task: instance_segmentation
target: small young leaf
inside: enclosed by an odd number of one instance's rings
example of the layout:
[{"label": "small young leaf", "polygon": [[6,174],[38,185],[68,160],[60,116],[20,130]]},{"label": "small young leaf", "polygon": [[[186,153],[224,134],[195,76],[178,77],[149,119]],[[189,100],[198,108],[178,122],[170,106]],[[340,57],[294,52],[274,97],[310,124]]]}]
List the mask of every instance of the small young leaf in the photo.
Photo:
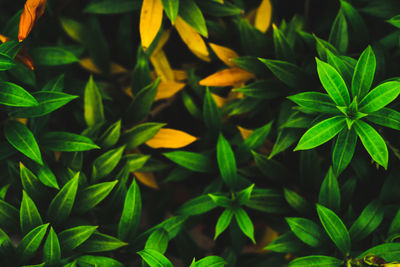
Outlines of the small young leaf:
[{"label": "small young leaf", "polygon": [[140,190],[135,180],[133,180],[131,185],[129,188],[125,198],[124,205],[121,217],[119,222],[118,229],[118,236],[121,240],[130,241],[135,235],[139,225],[141,215],[142,205]]},{"label": "small young leaf", "polygon": [[229,143],[220,133],[217,145],[217,159],[220,172],[221,176],[224,181],[228,186],[228,187],[232,188],[236,187],[237,183],[237,170],[235,157],[231,147]]},{"label": "small young leaf", "polygon": [[351,246],[350,236],[348,231],[346,227],[342,221],[334,212],[327,208],[321,205],[317,204],[317,209],[318,215],[323,226],[325,230],[331,239],[335,244],[340,251],[345,255],[349,254]]},{"label": "small young leaf", "polygon": [[220,216],[217,222],[215,230],[214,240],[216,240],[221,233],[225,231],[228,226],[229,226],[234,214],[234,212],[230,209],[228,208],[223,211],[223,212]]},{"label": "small young leaf", "polygon": [[16,149],[28,157],[41,165],[44,164],[43,163],[39,147],[33,134],[25,125],[17,121],[13,120],[10,120],[5,123],[4,130],[4,134],[8,142]]},{"label": "small young leaf", "polygon": [[360,56],[358,60],[353,74],[351,90],[353,99],[356,95],[358,99],[363,99],[368,92],[372,84],[374,77],[375,73],[376,63],[375,55],[370,45],[363,52]]},{"label": "small young leaf", "polygon": [[67,219],[71,211],[74,204],[77,191],[80,173],[78,171],[73,178],[67,183],[63,187],[59,192],[53,199],[50,204],[47,215],[47,218],[56,224],[60,224],[66,219]]}]

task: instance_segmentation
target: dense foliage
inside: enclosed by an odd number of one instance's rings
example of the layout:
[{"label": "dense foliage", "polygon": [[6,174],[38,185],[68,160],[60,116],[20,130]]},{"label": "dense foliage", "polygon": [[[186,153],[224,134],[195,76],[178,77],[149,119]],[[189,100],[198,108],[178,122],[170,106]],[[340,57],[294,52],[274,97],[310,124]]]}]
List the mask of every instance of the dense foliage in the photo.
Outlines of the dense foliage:
[{"label": "dense foliage", "polygon": [[152,266],[292,266],[399,266],[400,262],[400,101],[400,2],[395,0],[118,0],[17,0],[0,2],[0,266]]}]

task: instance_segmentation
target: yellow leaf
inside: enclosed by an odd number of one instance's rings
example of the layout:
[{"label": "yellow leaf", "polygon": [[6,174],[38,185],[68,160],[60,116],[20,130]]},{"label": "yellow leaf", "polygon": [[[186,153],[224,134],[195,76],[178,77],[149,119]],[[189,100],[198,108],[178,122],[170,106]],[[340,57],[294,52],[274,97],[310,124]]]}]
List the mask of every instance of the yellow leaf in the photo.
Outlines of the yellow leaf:
[{"label": "yellow leaf", "polygon": [[180,91],[185,87],[185,83],[183,83],[172,81],[161,81],[158,87],[158,90],[155,99],[156,100],[164,99],[169,98],[176,94],[176,93]]},{"label": "yellow leaf", "polygon": [[270,0],[262,0],[262,1],[256,12],[255,16],[254,27],[265,33],[268,29],[270,25],[271,21],[272,13],[272,6]]},{"label": "yellow leaf", "polygon": [[237,127],[244,141],[245,140],[246,140],[249,135],[253,133],[253,130],[248,129],[238,126]]},{"label": "yellow leaf", "polygon": [[141,39],[143,49],[145,50],[149,47],[156,36],[161,27],[162,23],[163,13],[163,8],[161,0],[143,0],[143,2],[141,10],[139,28]]},{"label": "yellow leaf", "polygon": [[130,86],[126,86],[128,87],[124,87],[122,90],[125,94],[131,98],[133,98],[133,94]]},{"label": "yellow leaf", "polygon": [[181,148],[186,146],[196,141],[198,139],[197,138],[191,135],[179,130],[172,129],[166,128],[161,128],[154,137],[146,142],[146,146],[147,145],[153,148]]},{"label": "yellow leaf", "polygon": [[61,152],[59,151],[55,151],[54,154],[54,158],[56,162],[59,162],[61,156]]},{"label": "yellow leaf", "polygon": [[215,101],[217,106],[220,108],[224,106],[228,101],[228,99],[220,96],[216,94],[212,93],[211,92],[211,96],[214,98],[214,102]]},{"label": "yellow leaf", "polygon": [[27,123],[28,119],[26,118],[16,118],[16,120],[25,125],[27,125]]},{"label": "yellow leaf", "polygon": [[275,231],[275,230],[268,226],[266,226],[264,233],[260,241],[256,243],[259,248],[258,252],[261,253],[265,253],[270,251],[268,250],[264,250],[264,246],[265,247],[268,245],[280,235]]},{"label": "yellow leaf", "polygon": [[159,188],[158,184],[153,173],[151,172],[133,172],[134,175],[138,181],[148,187],[158,190]]},{"label": "yellow leaf", "polygon": [[174,73],[163,50],[159,50],[158,52],[154,54],[154,53],[150,56],[150,60],[154,68],[156,73],[162,80],[167,81],[173,81],[174,79]]},{"label": "yellow leaf", "polygon": [[187,80],[187,74],[185,70],[173,70],[175,79],[177,81],[183,81]]},{"label": "yellow leaf", "polygon": [[254,74],[251,73],[242,69],[235,67],[233,68],[225,69],[217,72],[203,79],[199,82],[200,85],[205,86],[217,86],[221,87],[230,86],[235,86],[235,85],[247,82],[247,81],[255,78]]},{"label": "yellow leaf", "polygon": [[[88,58],[82,58],[80,61],[80,65],[85,69],[92,73],[97,74],[102,74],[102,72],[94,63],[91,58],[87,57]],[[112,62],[111,65],[111,69],[110,67],[111,74],[118,74],[125,73],[128,71],[124,67],[116,63]]]},{"label": "yellow leaf", "polygon": [[185,43],[192,52],[195,55],[202,60],[209,62],[211,61],[207,47],[204,41],[197,31],[188,24],[179,16],[177,16],[175,23],[175,27],[184,43]]},{"label": "yellow leaf", "polygon": [[209,43],[210,46],[220,60],[224,62],[227,66],[231,67],[235,67],[237,65],[231,60],[238,57],[238,54],[233,50],[227,47],[221,46],[213,43]]},{"label": "yellow leaf", "polygon": [[163,31],[161,36],[158,42],[156,47],[154,49],[152,53],[155,54],[161,50],[169,39],[171,32],[169,28],[168,30]]},{"label": "yellow leaf", "polygon": [[23,12],[21,14],[19,26],[18,38],[20,42],[24,40],[29,34],[39,18],[42,16],[45,10],[47,0],[27,0],[24,6]]}]

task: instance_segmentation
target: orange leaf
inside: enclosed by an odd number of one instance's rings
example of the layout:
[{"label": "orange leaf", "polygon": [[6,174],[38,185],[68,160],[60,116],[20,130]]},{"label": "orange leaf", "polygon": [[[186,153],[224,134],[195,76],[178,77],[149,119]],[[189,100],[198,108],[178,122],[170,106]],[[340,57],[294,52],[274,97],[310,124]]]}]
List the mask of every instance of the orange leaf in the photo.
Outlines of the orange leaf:
[{"label": "orange leaf", "polygon": [[25,125],[27,125],[27,123],[28,119],[26,118],[16,118],[16,120]]},{"label": "orange leaf", "polygon": [[272,11],[272,6],[270,0],[262,0],[262,1],[256,12],[255,17],[254,23],[254,27],[265,33],[268,29],[271,23]]},{"label": "orange leaf", "polygon": [[199,82],[200,85],[205,86],[217,86],[221,87],[230,86],[234,86],[238,84],[247,82],[247,81],[255,78],[254,74],[251,73],[242,69],[235,67],[233,68],[225,69],[217,72],[203,79]]},{"label": "orange leaf", "polygon": [[[16,56],[16,59],[19,61],[28,68],[32,70],[34,70],[34,64],[33,60],[28,53],[24,47],[22,47],[19,51]],[[0,34],[0,42],[4,43],[11,40],[12,39],[8,37]]]},{"label": "orange leaf", "polygon": [[19,29],[18,38],[20,42],[24,40],[29,34],[39,18],[42,16],[45,10],[47,0],[27,0],[24,6],[24,8],[20,18]]},{"label": "orange leaf", "polygon": [[214,102],[215,101],[217,106],[220,108],[224,106],[228,101],[228,99],[220,96],[216,94],[212,93],[211,92],[211,96],[214,98]]},{"label": "orange leaf", "polygon": [[143,2],[141,10],[139,28],[142,44],[143,49],[146,50],[150,46],[157,34],[160,29],[162,24],[163,12],[163,6],[161,0],[143,0]]},{"label": "orange leaf", "polygon": [[160,129],[154,137],[146,142],[146,146],[147,145],[153,148],[181,148],[186,146],[196,141],[198,139],[197,138],[191,135],[179,130],[172,129],[166,128],[162,128],[164,129]]},{"label": "orange leaf", "polygon": [[187,80],[187,74],[185,70],[173,70],[175,79],[177,81],[183,81]]},{"label": "orange leaf", "polygon": [[[91,58],[87,57],[88,58],[82,58],[80,61],[80,65],[85,69],[92,73],[97,74],[102,74],[102,72],[94,63]],[[122,66],[116,63],[113,62],[112,61],[110,70],[111,74],[118,74],[127,72],[127,70]]]},{"label": "orange leaf", "polygon": [[155,99],[156,100],[164,99],[169,98],[176,94],[176,93],[180,91],[185,87],[185,83],[183,83],[172,81],[161,81],[158,87],[158,90]]},{"label": "orange leaf", "polygon": [[152,172],[133,172],[133,173],[137,180],[146,186],[157,190],[159,189],[159,187],[154,175]]},{"label": "orange leaf", "polygon": [[169,81],[173,81],[174,79],[174,75],[173,71],[165,54],[163,50],[159,50],[157,53],[153,53],[150,57],[150,60],[157,74],[162,80]]},{"label": "orange leaf", "polygon": [[202,60],[209,62],[211,61],[207,47],[204,41],[197,31],[193,28],[187,23],[179,16],[177,16],[175,23],[175,27],[184,43],[185,43],[192,52],[195,55]]},{"label": "orange leaf", "polygon": [[253,130],[242,128],[244,127],[237,126],[238,129],[243,139],[243,140],[247,139],[248,136],[253,133]]},{"label": "orange leaf", "polygon": [[220,60],[224,62],[227,66],[231,67],[235,67],[237,65],[231,60],[238,57],[238,54],[233,50],[227,47],[221,46],[213,43],[209,43],[210,46]]}]

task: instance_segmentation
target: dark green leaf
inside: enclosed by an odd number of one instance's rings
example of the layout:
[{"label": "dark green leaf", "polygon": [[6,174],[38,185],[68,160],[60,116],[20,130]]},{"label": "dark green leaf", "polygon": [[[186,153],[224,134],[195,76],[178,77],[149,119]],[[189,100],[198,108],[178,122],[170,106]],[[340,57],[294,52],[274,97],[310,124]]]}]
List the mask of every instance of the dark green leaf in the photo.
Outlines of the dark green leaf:
[{"label": "dark green leaf", "polygon": [[[125,265],[114,259],[108,257],[100,256],[87,255],[83,255],[78,258],[79,266],[86,267],[101,266],[120,267],[124,267]],[[68,266],[71,267],[73,266]]]},{"label": "dark green leaf", "polygon": [[74,249],[86,241],[95,231],[98,227],[99,226],[95,226],[83,225],[67,229],[63,231],[58,235],[60,242],[61,248],[63,252],[66,252]]},{"label": "dark green leaf", "polygon": [[35,204],[25,191],[23,191],[23,195],[20,210],[20,221],[21,231],[23,234],[27,234],[30,231],[38,226],[42,225],[43,223],[42,219]]},{"label": "dark green leaf", "polygon": [[50,230],[44,244],[43,251],[43,259],[47,264],[52,265],[57,264],[61,259],[61,250],[59,242],[57,235],[54,230],[53,227],[50,227]]},{"label": "dark green leaf", "polygon": [[128,244],[112,236],[104,234],[98,232],[94,232],[85,242],[77,247],[77,249],[81,252],[88,253],[103,252],[115,250],[119,248],[127,245]]},{"label": "dark green leaf", "polygon": [[97,124],[103,122],[104,118],[104,115],[102,99],[99,89],[94,81],[92,76],[90,76],[89,80],[86,85],[84,93],[84,115],[86,123],[89,127]]},{"label": "dark green leaf", "polygon": [[22,264],[26,263],[34,256],[40,245],[46,233],[49,224],[44,224],[35,228],[25,235],[22,240],[19,244],[16,251],[18,258],[18,262]]},{"label": "dark green leaf", "polygon": [[309,110],[319,112],[331,114],[337,114],[339,110],[337,109],[335,104],[329,96],[329,95],[317,92],[303,92],[305,93],[301,93],[287,97],[289,99],[299,105],[299,106]]},{"label": "dark green leaf", "polygon": [[131,186],[130,186],[125,198],[124,205],[121,217],[119,222],[118,229],[118,237],[122,240],[128,241],[132,239],[136,233],[139,226],[140,219],[141,215],[142,205],[140,190],[135,180],[133,180]]},{"label": "dark green leaf", "polygon": [[289,263],[289,267],[339,267],[343,265],[344,261],[333,257],[320,255],[312,255],[314,256],[309,256],[298,258],[294,260]]},{"label": "dark green leaf", "polygon": [[220,133],[217,145],[217,159],[220,172],[221,176],[224,181],[228,186],[228,187],[232,188],[236,187],[238,178],[237,177],[237,170],[235,157],[231,147],[229,143]]},{"label": "dark green leaf", "polygon": [[145,249],[152,249],[157,251],[163,254],[166,252],[168,245],[169,239],[168,234],[164,229],[160,228],[152,232],[150,236],[148,238],[145,245]]},{"label": "dark green leaf", "polygon": [[210,195],[201,195],[186,202],[178,209],[177,214],[184,215],[189,215],[187,216],[202,214],[207,212],[217,207],[217,206],[214,202],[209,196]]},{"label": "dark green leaf", "polygon": [[349,37],[347,23],[346,19],[343,13],[342,9],[340,9],[333,23],[330,33],[329,38],[329,42],[333,44],[340,52],[345,53],[346,53],[348,47],[349,41]]},{"label": "dark green leaf", "polygon": [[291,217],[293,218],[286,218],[287,223],[288,223],[290,228],[295,235],[302,241],[312,247],[321,247],[325,241],[324,237],[324,233],[322,229],[322,228],[312,221],[307,219],[301,218],[297,218]]},{"label": "dark green leaf", "polygon": [[43,134],[40,140],[40,145],[46,149],[52,151],[65,151],[67,152],[84,151],[100,148],[88,137],[72,133],[64,132],[48,132]]},{"label": "dark green leaf", "polygon": [[55,66],[69,64],[77,62],[79,62],[79,60],[74,54],[69,51],[59,47],[45,47],[41,46],[43,47],[38,47],[33,49],[31,53],[33,60],[35,63],[35,65],[42,66]]},{"label": "dark green leaf", "polygon": [[118,147],[108,151],[100,156],[94,160],[93,165],[92,179],[95,180],[101,179],[111,173],[118,164],[121,159],[123,153],[125,149],[125,144],[124,146]]},{"label": "dark green leaf", "polygon": [[26,90],[19,86],[15,84],[7,82],[0,82],[0,104],[7,105],[5,106],[22,107],[29,107],[36,106],[38,105],[38,101],[29,93]]},{"label": "dark green leaf", "polygon": [[237,223],[242,232],[254,243],[255,243],[254,234],[254,229],[253,224],[251,220],[243,208],[238,208],[233,211]]},{"label": "dark green leaf", "polygon": [[1,229],[13,229],[17,228],[19,223],[18,222],[19,214],[18,209],[17,209],[13,206],[2,200],[0,200],[0,225]]},{"label": "dark green leaf", "polygon": [[207,156],[203,154],[191,152],[183,151],[175,151],[171,152],[163,153],[163,155],[180,166],[196,172],[205,172],[203,173],[212,172],[213,170],[213,161]]},{"label": "dark green leaf", "polygon": [[92,185],[88,187],[87,187],[80,192],[76,200],[76,202],[75,209],[80,213],[84,213],[90,210],[100,203],[100,202],[108,196],[118,182],[117,179],[116,181],[100,183]]},{"label": "dark green leaf", "polygon": [[153,137],[165,124],[163,123],[142,123],[128,130],[123,134],[121,138],[121,142],[125,144],[127,149],[133,149],[147,141]]},{"label": "dark green leaf", "polygon": [[322,183],[321,188],[319,193],[318,202],[326,207],[327,207],[335,211],[339,211],[340,207],[340,200],[341,200],[339,184],[338,183],[337,178],[334,173],[332,169],[333,168],[330,168]]},{"label": "dark green leaf", "polygon": [[350,235],[352,241],[356,242],[360,241],[365,238],[375,230],[379,226],[383,219],[384,211],[382,207],[378,201],[373,201],[367,205],[364,209],[360,215],[352,225],[349,231]]},{"label": "dark green leaf", "polygon": [[136,0],[101,0],[97,1],[92,1],[85,7],[83,11],[86,13],[101,14],[116,14],[130,12],[137,10],[140,6],[140,1]]},{"label": "dark green leaf", "polygon": [[204,98],[203,109],[203,119],[206,126],[208,128],[216,132],[220,130],[222,123],[221,114],[219,109],[215,101],[210,92],[209,88],[207,86]]},{"label": "dark green leaf", "polygon": [[214,240],[216,240],[220,234],[226,230],[226,229],[230,224],[234,214],[233,210],[229,209],[225,209],[218,219],[215,230]]},{"label": "dark green leaf", "polygon": [[378,256],[382,258],[386,261],[388,262],[397,261],[400,257],[400,243],[384,243],[371,248],[364,252],[359,256],[356,258],[361,259],[368,255],[373,255]]}]

